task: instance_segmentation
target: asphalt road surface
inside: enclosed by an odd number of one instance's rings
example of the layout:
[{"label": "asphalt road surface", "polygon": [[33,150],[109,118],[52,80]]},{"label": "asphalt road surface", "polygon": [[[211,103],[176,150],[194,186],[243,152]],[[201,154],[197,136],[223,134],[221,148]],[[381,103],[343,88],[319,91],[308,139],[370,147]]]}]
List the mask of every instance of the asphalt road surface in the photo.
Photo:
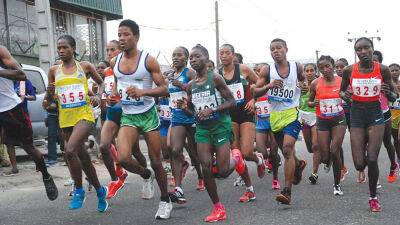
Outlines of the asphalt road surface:
[{"label": "asphalt road surface", "polygon": [[[256,201],[249,203],[238,203],[239,198],[244,191],[244,187],[233,187],[233,182],[236,177],[235,172],[228,178],[217,182],[220,198],[227,211],[228,219],[217,224],[322,224],[326,225],[367,224],[400,224],[400,212],[399,181],[392,184],[387,183],[387,176],[390,163],[387,156],[386,149],[382,147],[379,159],[379,164],[381,171],[380,180],[383,187],[378,191],[383,211],[379,213],[373,213],[369,212],[368,196],[368,185],[356,183],[356,173],[351,159],[349,139],[347,135],[343,146],[345,150],[345,160],[350,172],[343,184],[344,197],[333,196],[333,178],[332,173],[326,174],[321,165],[319,174],[320,178],[317,185],[310,185],[307,178],[311,172],[311,156],[306,150],[303,142],[297,142],[297,154],[307,160],[308,164],[303,175],[303,181],[292,189],[292,205],[286,206],[277,204],[275,200],[276,191],[271,189],[271,174],[267,175],[262,179],[257,178],[255,163],[248,163],[256,192],[257,196]],[[9,178],[0,177],[0,224],[133,224],[137,225],[158,224],[204,224],[203,219],[212,211],[212,204],[206,192],[199,192],[195,190],[197,178],[194,170],[189,170],[184,185],[185,195],[188,201],[185,205],[175,205],[170,219],[165,221],[158,221],[154,219],[159,200],[159,192],[156,186],[155,198],[151,200],[141,200],[140,195],[142,181],[140,177],[132,174],[128,177],[126,185],[110,203],[109,210],[103,214],[97,212],[97,198],[95,192],[88,193],[85,204],[81,210],[75,211],[68,210],[69,200],[67,194],[70,188],[62,186],[68,176],[67,168],[61,165],[50,167],[50,171],[56,179],[59,189],[59,198],[52,202],[48,201],[38,173],[33,172],[34,167],[32,162],[20,164],[21,175]],[[99,165],[97,170],[103,184],[108,183],[109,177],[103,165]],[[279,170],[281,182],[283,180],[283,166]]]}]

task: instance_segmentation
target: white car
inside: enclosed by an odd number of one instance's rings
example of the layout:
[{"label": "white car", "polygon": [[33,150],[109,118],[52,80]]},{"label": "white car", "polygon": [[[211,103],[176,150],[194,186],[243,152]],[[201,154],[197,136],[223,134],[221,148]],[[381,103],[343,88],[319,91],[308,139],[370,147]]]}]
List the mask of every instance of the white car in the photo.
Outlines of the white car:
[{"label": "white car", "polygon": [[42,103],[45,96],[47,85],[48,87],[48,78],[46,73],[40,68],[35,66],[27,65],[23,64],[22,67],[26,75],[28,80],[30,80],[32,84],[36,89],[36,101],[28,101],[28,109],[30,117],[32,123],[33,135],[34,139],[43,139],[47,137],[48,131],[47,127],[45,125],[44,121],[46,117],[46,111],[42,108]]}]

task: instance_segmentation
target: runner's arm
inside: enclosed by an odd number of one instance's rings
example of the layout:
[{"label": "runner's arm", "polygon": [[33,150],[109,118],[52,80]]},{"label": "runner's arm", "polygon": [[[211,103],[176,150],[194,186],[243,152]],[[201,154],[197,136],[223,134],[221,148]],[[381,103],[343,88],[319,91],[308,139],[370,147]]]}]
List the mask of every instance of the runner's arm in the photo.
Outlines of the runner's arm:
[{"label": "runner's arm", "polygon": [[215,112],[222,111],[229,109],[235,106],[236,106],[236,102],[234,98],[232,93],[226,84],[225,81],[221,75],[214,73],[213,79],[215,84],[215,88],[220,92],[221,96],[225,101],[221,105],[217,106],[214,110]]},{"label": "runner's arm", "polygon": [[101,77],[98,73],[94,65],[88,62],[84,61],[82,62],[80,62],[82,66],[85,71],[85,73],[90,75],[90,76],[99,86],[103,83],[103,79]]},{"label": "runner's arm", "polygon": [[153,81],[156,85],[157,87],[150,89],[145,89],[141,90],[142,92],[141,96],[159,97],[168,95],[168,90],[166,82],[162,75],[159,63],[157,61],[155,58],[149,55],[147,58],[146,63],[147,67],[150,72],[152,76]]},{"label": "runner's arm", "polygon": [[380,66],[380,67],[383,80],[382,89],[384,90],[382,90],[385,94],[390,102],[394,102],[398,98],[398,94],[396,91],[392,80],[390,71],[388,67],[383,65]]},{"label": "runner's arm", "polygon": [[242,64],[240,64],[240,69],[242,73],[243,74],[245,79],[251,84],[255,84],[257,82],[258,78],[258,77],[255,72],[246,65]]},{"label": "runner's arm", "polygon": [[19,63],[13,58],[8,50],[8,49],[3,46],[0,46],[0,61],[2,61],[6,67],[7,68],[2,68],[5,70],[0,70],[0,77],[5,78],[11,80],[19,81],[23,81],[26,80],[26,76]]},{"label": "runner's arm", "polygon": [[296,62],[297,68],[297,76],[299,77],[297,77],[299,81],[304,81],[305,79],[305,77],[303,73],[304,70],[302,65],[301,64]]},{"label": "runner's arm", "polygon": [[269,66],[263,66],[260,70],[259,77],[254,88],[253,89],[253,97],[256,98],[260,97],[266,93],[273,86],[271,86],[269,81],[270,71]]},{"label": "runner's arm", "polygon": [[340,89],[340,93],[339,94],[342,99],[348,103],[350,103],[351,94],[347,91],[348,88],[350,84],[350,78],[352,71],[352,66],[348,66],[344,68],[343,72],[341,85]]},{"label": "runner's arm", "polygon": [[45,108],[49,107],[53,102],[55,98],[55,72],[58,67],[59,66],[51,66],[48,73],[48,85],[46,91],[46,92],[42,105]]},{"label": "runner's arm", "polygon": [[316,91],[317,87],[318,79],[314,79],[311,84],[310,87],[310,94],[308,102],[308,106],[311,107],[315,107],[319,104],[318,100],[315,99],[316,95]]}]

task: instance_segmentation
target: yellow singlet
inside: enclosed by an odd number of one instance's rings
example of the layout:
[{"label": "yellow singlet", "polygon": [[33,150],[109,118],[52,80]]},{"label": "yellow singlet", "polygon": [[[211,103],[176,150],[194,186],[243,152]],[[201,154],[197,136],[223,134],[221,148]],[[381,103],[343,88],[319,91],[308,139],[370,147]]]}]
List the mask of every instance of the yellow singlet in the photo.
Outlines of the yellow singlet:
[{"label": "yellow singlet", "polygon": [[75,61],[76,67],[76,71],[72,74],[64,74],[62,69],[64,65],[60,64],[57,70],[55,76],[56,97],[58,101],[59,113],[59,120],[60,128],[74,127],[80,120],[86,120],[91,122],[95,121],[92,110],[90,106],[90,98],[88,94],[88,88],[86,76],[84,71],[81,66],[79,62]]}]

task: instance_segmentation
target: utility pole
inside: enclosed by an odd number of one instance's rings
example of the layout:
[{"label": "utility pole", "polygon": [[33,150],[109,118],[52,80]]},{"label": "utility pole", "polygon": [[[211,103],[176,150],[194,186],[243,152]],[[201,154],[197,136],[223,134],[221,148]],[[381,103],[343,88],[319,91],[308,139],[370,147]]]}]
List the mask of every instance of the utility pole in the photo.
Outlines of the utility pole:
[{"label": "utility pole", "polygon": [[219,25],[218,8],[218,1],[215,1],[215,24],[216,28],[215,26],[216,34],[216,62],[215,60],[217,67],[215,68],[219,68],[220,64],[219,59]]},{"label": "utility pole", "polygon": [[317,50],[315,51],[316,55],[316,63],[318,61],[319,57],[319,52],[321,51]]}]

